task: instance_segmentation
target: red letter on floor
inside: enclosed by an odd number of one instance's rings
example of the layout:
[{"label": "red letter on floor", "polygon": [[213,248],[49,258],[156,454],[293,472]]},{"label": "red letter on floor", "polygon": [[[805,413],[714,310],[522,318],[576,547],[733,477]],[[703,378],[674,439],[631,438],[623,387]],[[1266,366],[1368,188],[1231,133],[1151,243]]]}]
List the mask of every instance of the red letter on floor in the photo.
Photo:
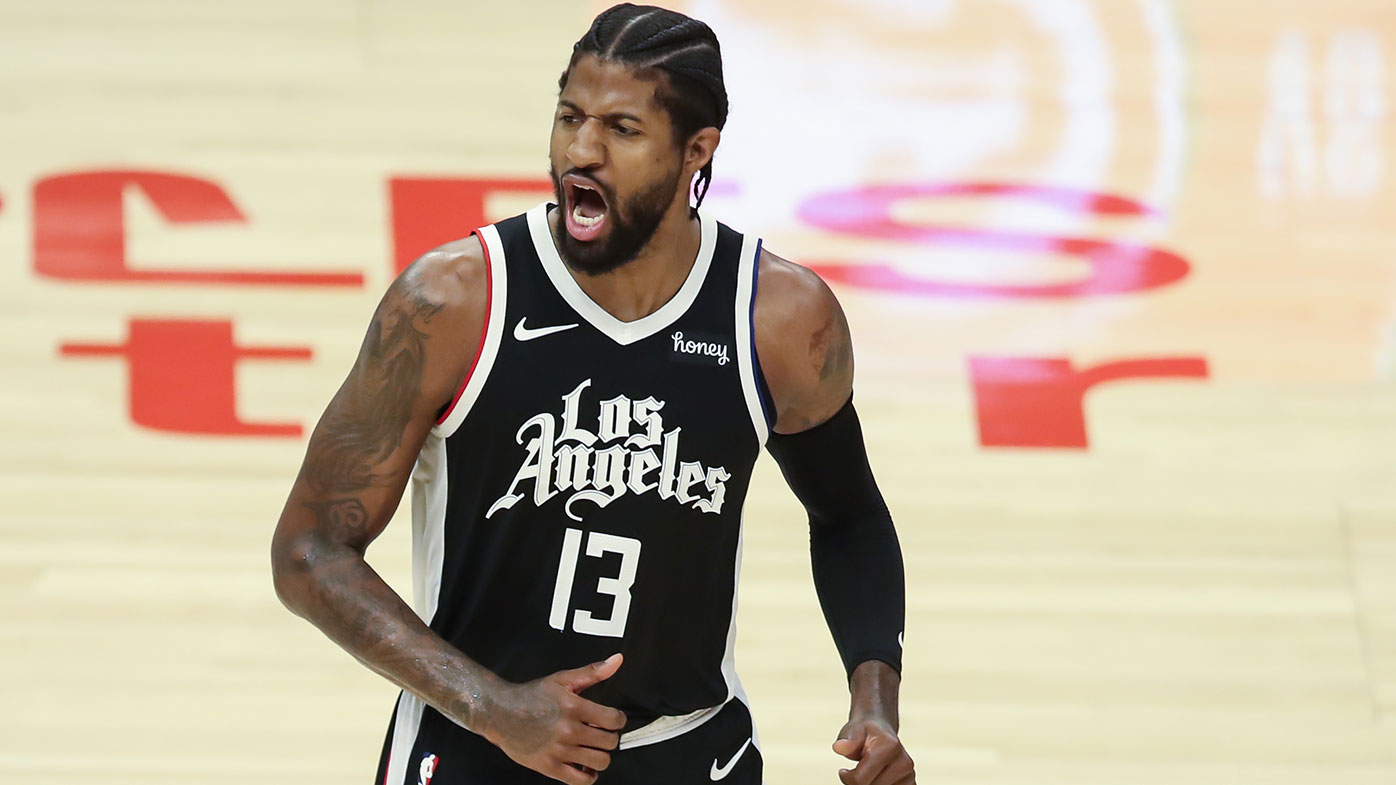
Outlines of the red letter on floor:
[{"label": "red letter on floor", "polygon": [[123,195],[126,188],[139,188],[166,220],[172,223],[243,222],[245,218],[223,189],[210,181],[187,176],[143,171],[104,171],[55,176],[39,181],[34,188],[34,267],[38,274],[54,278],[87,281],[258,285],[363,286],[363,274],[356,272],[282,272],[235,270],[132,270],[127,266]]},{"label": "red letter on floor", "polygon": [[981,445],[991,447],[1054,447],[1083,449],[1089,446],[1082,398],[1093,385],[1128,378],[1206,378],[1208,374],[1206,359],[1198,357],[1134,359],[1117,361],[1077,370],[1065,358],[1003,357],[970,357],[970,364],[974,387]]},{"label": "red letter on floor", "polygon": [[207,435],[272,436],[299,437],[303,426],[292,423],[250,423],[241,421],[236,414],[235,367],[239,358],[309,360],[312,354],[307,347],[240,347],[235,344],[232,321],[186,321],[134,319],[130,322],[127,342],[116,345],[66,343],[61,346],[63,356],[125,356],[129,369],[129,405],[132,421],[155,430]]},{"label": "red letter on floor", "polygon": [[486,211],[487,197],[498,192],[537,192],[541,198],[553,193],[552,184],[546,178],[526,179],[404,178],[396,177],[390,180],[391,217],[394,236],[394,274],[400,273],[417,258],[431,249],[446,242],[465,237],[491,220]]},{"label": "red letter on floor", "polygon": [[952,183],[872,186],[818,195],[799,207],[800,218],[817,227],[844,235],[921,244],[1037,254],[1067,254],[1089,262],[1091,273],[1075,281],[1048,284],[974,284],[918,276],[886,263],[813,262],[809,264],[826,280],[874,290],[935,297],[989,299],[1079,298],[1147,290],[1172,284],[1189,275],[1189,262],[1169,251],[1136,244],[1077,237],[1062,237],[1026,232],[905,223],[893,213],[897,202],[936,197],[1017,198],[1044,204],[1069,213],[1085,215],[1142,216],[1152,213],[1149,207],[1125,197],[1056,187],[997,183]]}]

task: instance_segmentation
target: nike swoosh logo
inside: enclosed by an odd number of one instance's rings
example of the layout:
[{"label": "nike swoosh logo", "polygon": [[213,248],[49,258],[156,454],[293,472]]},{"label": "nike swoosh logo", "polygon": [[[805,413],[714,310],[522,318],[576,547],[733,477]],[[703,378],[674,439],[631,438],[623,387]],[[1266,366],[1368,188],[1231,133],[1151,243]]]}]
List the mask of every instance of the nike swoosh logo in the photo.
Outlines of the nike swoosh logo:
[{"label": "nike swoosh logo", "polygon": [[529,328],[525,326],[526,317],[522,317],[513,330],[513,337],[518,341],[523,342],[568,330],[577,327],[576,323],[538,328]]},{"label": "nike swoosh logo", "polygon": [[750,745],[753,739],[749,738],[724,766],[719,767],[717,759],[714,759],[710,772],[710,780],[715,782],[723,779],[728,775]]}]

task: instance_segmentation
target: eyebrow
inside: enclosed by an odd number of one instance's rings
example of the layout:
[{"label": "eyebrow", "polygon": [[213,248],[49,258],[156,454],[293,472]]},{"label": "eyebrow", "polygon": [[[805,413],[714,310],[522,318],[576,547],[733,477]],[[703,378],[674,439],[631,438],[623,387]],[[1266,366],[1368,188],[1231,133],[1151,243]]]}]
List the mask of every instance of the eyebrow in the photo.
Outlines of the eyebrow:
[{"label": "eyebrow", "polygon": [[[620,112],[614,112],[595,117],[604,120],[614,120],[619,119],[628,120],[637,124],[643,125],[644,121],[640,118],[632,114]],[[564,99],[559,99],[559,105],[565,107],[583,115],[590,116],[594,116],[587,113],[579,106],[571,102]]]}]

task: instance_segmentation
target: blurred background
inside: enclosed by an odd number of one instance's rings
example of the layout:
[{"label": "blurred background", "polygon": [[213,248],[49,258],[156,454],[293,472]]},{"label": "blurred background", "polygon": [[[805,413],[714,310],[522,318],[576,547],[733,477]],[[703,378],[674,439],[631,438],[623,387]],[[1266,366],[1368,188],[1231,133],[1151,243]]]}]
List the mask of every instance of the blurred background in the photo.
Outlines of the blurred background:
[{"label": "blurred background", "polygon": [[[1396,768],[1396,4],[1383,0],[698,0],[670,4],[710,23],[721,39],[732,109],[705,209],[828,279],[846,308],[857,348],[858,398],[874,467],[900,527],[910,590],[901,728],[924,783],[1391,785]],[[0,782],[366,783],[372,776],[396,691],[280,606],[271,588],[268,541],[316,418],[349,367],[377,298],[399,268],[426,249],[547,198],[546,149],[558,73],[602,2],[0,0],[0,499]],[[738,651],[772,785],[838,782],[831,745],[848,709],[841,669],[811,588],[804,516],[765,457],[748,500]],[[410,543],[403,515],[369,551],[370,562],[409,596]]]}]

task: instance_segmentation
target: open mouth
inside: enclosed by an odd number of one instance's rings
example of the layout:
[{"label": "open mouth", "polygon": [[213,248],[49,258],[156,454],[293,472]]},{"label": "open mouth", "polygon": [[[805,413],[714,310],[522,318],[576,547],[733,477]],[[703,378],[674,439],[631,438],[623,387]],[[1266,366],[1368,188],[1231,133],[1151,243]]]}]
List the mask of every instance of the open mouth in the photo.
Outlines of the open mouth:
[{"label": "open mouth", "polygon": [[569,234],[576,240],[585,242],[595,239],[604,228],[608,212],[607,202],[598,184],[570,175],[564,178],[565,193],[567,203],[564,207],[564,216]]}]

